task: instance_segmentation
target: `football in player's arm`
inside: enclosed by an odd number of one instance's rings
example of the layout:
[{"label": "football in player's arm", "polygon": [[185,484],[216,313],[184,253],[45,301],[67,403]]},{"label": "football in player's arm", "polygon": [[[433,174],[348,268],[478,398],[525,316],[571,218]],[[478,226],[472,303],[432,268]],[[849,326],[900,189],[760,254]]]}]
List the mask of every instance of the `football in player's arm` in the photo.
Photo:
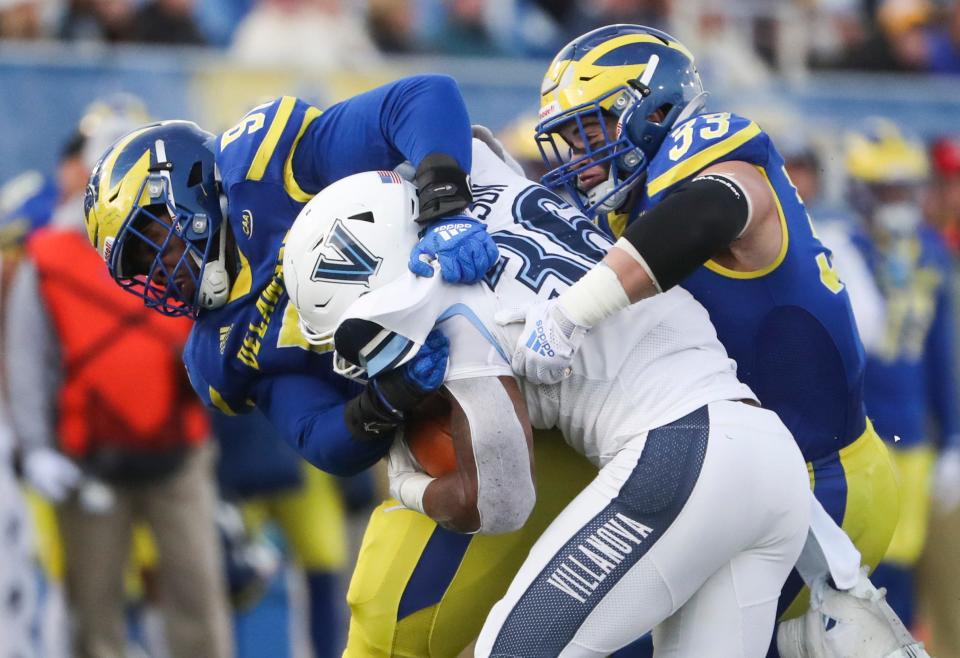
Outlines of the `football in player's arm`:
[{"label": "football in player's arm", "polygon": [[[461,214],[472,200],[467,176],[471,163],[469,119],[457,85],[449,77],[428,75],[406,78],[343,101],[323,111],[293,97],[283,97],[251,109],[234,127],[215,137],[187,121],[167,121],[144,126],[123,137],[100,159],[92,174],[85,201],[86,231],[117,283],[163,314],[192,316],[195,321],[184,357],[194,388],[207,405],[227,414],[241,413],[257,405],[300,453],[319,468],[336,474],[353,474],[385,455],[408,395],[425,396],[432,386],[428,372],[413,369],[417,363],[442,370],[445,352],[424,347],[395,390],[373,390],[373,382],[358,390],[342,384],[331,372],[329,349],[310,345],[298,331],[296,315],[283,288],[282,255],[285,235],[305,203],[328,184],[358,171],[379,169],[387,179],[397,175],[390,170],[408,160],[415,169],[421,222],[434,224],[410,258],[421,265],[437,259],[444,276],[476,278],[496,259],[497,252],[480,224]],[[346,254],[336,275],[359,281],[372,264]],[[457,231],[437,230],[452,222]]]},{"label": "football in player's arm", "polygon": [[457,464],[456,471],[435,478],[425,474],[403,440],[395,442],[388,457],[388,472],[391,494],[406,507],[424,513],[443,527],[464,533],[496,534],[515,531],[522,527],[533,508],[536,498],[533,479],[532,431],[523,396],[515,378],[508,376],[466,379],[448,383],[443,390],[451,405],[451,428]]},{"label": "football in player's arm", "polygon": [[[336,340],[335,371],[350,376],[361,374],[367,378],[366,391],[346,404],[346,419],[355,434],[377,440],[378,433],[395,429],[426,396],[423,390],[437,390],[445,381],[449,340],[438,330],[418,339],[410,339],[355,314],[355,302],[371,290],[365,306],[377,305],[381,312],[412,310],[432,327],[431,308],[450,295],[424,293],[425,305],[418,304],[402,292],[392,295],[378,288],[408,273],[406,263],[388,254],[404,253],[415,240],[416,189],[399,178],[378,179],[373,172],[341,180],[308,204],[288,234],[284,256],[285,286],[298,311],[303,332],[314,344],[325,345]],[[458,469],[435,478],[424,474],[401,441],[395,442],[388,461],[391,493],[406,506],[426,514],[445,527],[462,532],[493,534],[520,529],[532,509],[535,498],[533,485],[530,424],[517,382],[511,375],[447,381],[443,391],[452,405],[451,424]],[[366,274],[364,287],[340,276],[341,253],[366,254],[368,259],[381,261],[377,269]],[[444,283],[436,280],[409,278],[427,292]],[[411,377],[425,384],[416,391],[411,385]],[[443,358],[430,363],[430,355],[442,353]]]}]

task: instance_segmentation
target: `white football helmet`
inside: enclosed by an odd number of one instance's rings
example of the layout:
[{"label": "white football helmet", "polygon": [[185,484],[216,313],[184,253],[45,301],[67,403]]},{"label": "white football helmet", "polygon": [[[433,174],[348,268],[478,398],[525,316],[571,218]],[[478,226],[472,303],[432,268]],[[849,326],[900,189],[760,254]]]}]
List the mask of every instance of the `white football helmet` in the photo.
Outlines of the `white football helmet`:
[{"label": "white football helmet", "polygon": [[[307,341],[315,345],[332,346],[334,333],[347,308],[362,295],[395,279],[406,271],[409,253],[417,241],[419,205],[416,188],[393,171],[374,171],[357,174],[338,181],[321,191],[303,208],[286,237],[283,261],[284,279],[287,292],[299,315],[300,329]],[[341,361],[337,371],[348,376],[356,376]]]}]

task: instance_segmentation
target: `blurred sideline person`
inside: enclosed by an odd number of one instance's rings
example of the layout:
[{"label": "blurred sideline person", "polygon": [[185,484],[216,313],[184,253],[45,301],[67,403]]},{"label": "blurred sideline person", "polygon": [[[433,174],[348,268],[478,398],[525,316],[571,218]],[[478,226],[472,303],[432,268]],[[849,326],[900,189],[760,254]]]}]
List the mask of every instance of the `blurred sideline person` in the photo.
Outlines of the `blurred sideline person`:
[{"label": "blurred sideline person", "polygon": [[[25,172],[4,186],[0,203],[0,251],[3,257],[3,278],[0,284],[0,310],[5,312],[9,285],[23,256],[27,240],[38,230],[48,225],[77,225],[77,218],[82,216],[82,201],[92,165],[99,154],[116,138],[133,125],[149,118],[146,109],[139,97],[124,93],[114,93],[102,97],[89,104],[61,150],[54,173],[46,176],[38,172]],[[45,579],[40,602],[39,632],[37,639],[42,655],[59,656],[66,653],[68,640],[63,621],[64,605],[62,590],[64,575],[63,551],[54,507],[31,486],[25,492],[33,528],[33,551]],[[149,531],[140,525],[134,530],[131,562],[126,577],[128,595],[138,596],[142,591],[140,568],[154,565],[156,553]]]},{"label": "blurred sideline person", "polygon": [[934,166],[934,176],[927,210],[932,224],[942,232],[954,255],[960,254],[960,137],[954,136],[941,137],[933,143],[930,155]]},{"label": "blurred sideline person", "polygon": [[844,190],[839,186],[832,184],[830,167],[833,159],[833,152],[823,139],[819,139],[820,135],[798,129],[792,132],[782,130],[772,138],[783,156],[785,168],[811,218],[818,224],[847,216],[848,210],[842,197]]},{"label": "blurred sideline person", "polygon": [[[808,462],[815,497],[810,538],[779,603],[787,618],[802,614],[808,607],[803,580],[817,587],[816,608],[804,619],[782,629],[781,650],[795,656],[803,646],[840,641],[859,625],[845,618],[844,607],[874,618],[876,651],[917,646],[899,623],[893,622],[859,566],[879,563],[895,526],[896,481],[886,449],[867,418],[862,401],[863,353],[843,282],[839,280],[770,139],[756,123],[728,112],[704,112],[705,95],[690,52],[669,35],[643,26],[604,27],[581,36],[563,48],[550,65],[542,85],[538,138],[551,170],[543,182],[562,191],[618,240],[600,263],[557,298],[530,308],[512,361],[516,372],[540,381],[561,381],[589,328],[630,304],[680,284],[707,308],[722,343],[738,366],[738,374],[766,407],[777,412],[792,433]],[[542,331],[551,349],[535,350],[537,330]],[[829,578],[850,597],[826,585]]]},{"label": "blurred sideline person", "polygon": [[[48,175],[29,171],[13,180],[19,179],[20,191],[11,190],[11,202],[0,217],[0,250],[19,253],[29,236],[35,231],[51,222],[61,221],[68,226],[75,226],[78,214],[83,212],[82,201],[92,166],[111,142],[133,127],[150,119],[142,100],[130,94],[116,93],[99,98],[86,107],[82,116],[61,149],[54,172]],[[6,185],[15,186],[14,180]],[[15,264],[15,257],[10,264]]]},{"label": "blurred sideline person", "polygon": [[[41,229],[28,239],[25,259],[16,270],[5,312],[6,375],[13,423],[22,449],[25,476],[35,490],[55,505],[65,561],[65,586],[74,622],[73,646],[76,656],[124,656],[128,638],[124,622],[124,576],[135,520],[143,520],[151,528],[159,554],[158,571],[168,644],[173,656],[230,656],[232,641],[222,575],[220,549],[214,525],[215,497],[207,422],[193,397],[178,361],[190,324],[158,318],[115,288],[102,274],[102,262],[83,236],[81,204],[62,203],[59,226]],[[72,212],[73,227],[66,225]]]},{"label": "blurred sideline person", "polygon": [[[514,171],[481,142],[475,141],[471,179],[477,190],[484,190],[484,219],[505,256],[489,285],[465,287],[412,276],[398,260],[418,235],[409,220],[415,189],[407,182],[383,183],[374,172],[359,174],[326,189],[303,211],[289,234],[285,254],[286,285],[311,336],[335,338],[337,353],[355,377],[389,377],[394,364],[362,359],[370,335],[389,334],[392,342],[450,341],[451,351],[443,389],[452,407],[451,424],[458,468],[434,478],[424,473],[400,438],[393,443],[388,464],[392,494],[403,507],[429,516],[446,528],[464,533],[507,534],[523,526],[535,503],[531,427],[561,429],[568,443],[601,470],[540,536],[503,599],[492,608],[477,643],[476,656],[605,656],[658,625],[662,640],[676,656],[764,656],[775,621],[777,596],[805,541],[809,518],[809,492],[804,462],[788,431],[772,412],[759,409],[749,388],[741,384],[702,307],[681,288],[647,301],[597,330],[561,386],[540,385],[515,378],[508,359],[522,327],[504,331],[493,318],[500,312],[515,314],[529,304],[556,295],[603,256],[610,242],[580,213],[547,190]],[[341,237],[350,234],[349,247],[383,258],[382,268],[368,279],[369,293],[356,286],[315,277],[313,271],[335,261]],[[373,224],[352,219],[363,209],[373,214]],[[708,538],[714,550],[704,551],[701,540]]]},{"label": "blurred sideline person", "polygon": [[[932,505],[927,541],[918,566],[917,582],[920,613],[929,630],[931,653],[941,658],[960,658],[960,598],[955,595],[960,589],[960,569],[956,569],[957,557],[960,553],[960,505],[943,503],[935,493]],[[935,171],[933,191],[928,212],[950,245],[953,263],[953,290],[960,284],[960,271],[957,267],[957,256],[960,251],[960,139],[954,136],[941,138],[935,142],[931,153]],[[954,303],[954,324],[960,327],[960,305]],[[952,481],[960,483],[960,474],[955,474]],[[955,367],[960,368],[960,363],[955,362]]]},{"label": "blurred sideline person", "polygon": [[[871,579],[886,590],[891,605],[908,627],[916,623],[913,569],[924,548],[932,495],[946,511],[960,503],[960,425],[955,368],[955,332],[952,292],[953,265],[943,238],[923,221],[922,198],[930,172],[924,144],[904,134],[890,120],[870,119],[860,131],[846,135],[846,163],[849,201],[859,221],[840,235],[824,236],[834,249],[836,266],[843,271],[866,351],[865,400],[869,415],[890,449],[900,482],[900,512],[898,524],[887,553]],[[933,420],[934,434],[927,425]]]}]

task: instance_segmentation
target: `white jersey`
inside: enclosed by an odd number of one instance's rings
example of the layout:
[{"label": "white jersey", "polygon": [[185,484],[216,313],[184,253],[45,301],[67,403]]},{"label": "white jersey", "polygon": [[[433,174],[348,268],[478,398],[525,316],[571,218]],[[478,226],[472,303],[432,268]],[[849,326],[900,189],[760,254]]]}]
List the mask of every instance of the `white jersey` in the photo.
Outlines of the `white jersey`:
[{"label": "white jersey", "polygon": [[[515,311],[558,295],[600,260],[612,244],[593,224],[555,194],[515,173],[478,140],[474,140],[471,177],[474,199],[470,214],[485,222],[502,255],[483,283],[474,286],[448,285],[437,276],[424,280],[410,274],[358,299],[345,315],[369,320],[416,343],[422,343],[435,322],[452,343],[447,380],[486,376],[513,375],[509,360],[524,324],[499,325],[495,319],[498,313]],[[679,418],[714,400],[756,399],[748,387],[736,379],[736,367],[719,341],[705,309],[686,291],[678,287],[633,305],[591,329],[572,364],[572,375],[556,386],[520,381],[533,427],[544,429],[558,427],[570,445],[601,467],[629,440]]]}]

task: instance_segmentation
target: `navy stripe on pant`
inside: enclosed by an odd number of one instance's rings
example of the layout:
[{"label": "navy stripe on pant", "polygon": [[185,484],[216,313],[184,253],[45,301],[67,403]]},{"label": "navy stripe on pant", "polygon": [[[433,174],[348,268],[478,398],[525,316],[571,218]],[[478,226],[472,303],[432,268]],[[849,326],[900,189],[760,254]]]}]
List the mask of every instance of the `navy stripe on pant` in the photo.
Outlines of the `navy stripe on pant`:
[{"label": "navy stripe on pant", "polygon": [[678,420],[649,432],[644,449],[633,471],[624,483],[617,497],[573,536],[548,563],[520,598],[505,620],[495,641],[491,656],[532,658],[557,656],[570,641],[598,603],[672,524],[687,501],[699,476],[705,456],[709,431],[709,414],[706,406]]}]

